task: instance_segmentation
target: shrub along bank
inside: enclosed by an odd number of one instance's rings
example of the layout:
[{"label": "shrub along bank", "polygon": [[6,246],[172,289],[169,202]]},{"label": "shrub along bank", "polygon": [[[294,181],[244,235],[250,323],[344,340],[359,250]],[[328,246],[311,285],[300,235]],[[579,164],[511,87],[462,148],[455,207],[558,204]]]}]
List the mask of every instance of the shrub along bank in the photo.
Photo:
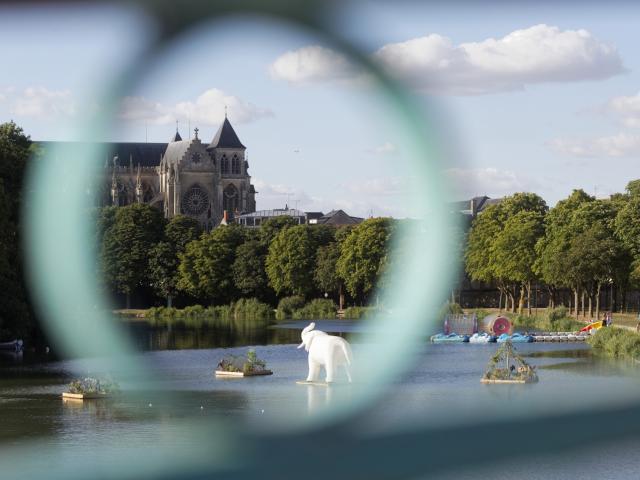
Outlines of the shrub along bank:
[{"label": "shrub along bank", "polygon": [[570,317],[568,309],[564,305],[553,309],[549,310],[543,315],[534,316],[515,315],[511,317],[514,325],[517,329],[552,331],[576,331],[582,328],[585,324]]},{"label": "shrub along bank", "polygon": [[206,325],[222,327],[238,326],[238,322],[242,322],[243,326],[261,327],[269,324],[274,317],[273,309],[269,305],[254,298],[242,299],[228,305],[204,307],[200,305],[189,306],[182,309],[167,307],[155,307],[147,310],[145,317],[158,326],[167,324],[178,323],[191,326]]},{"label": "shrub along bank", "polygon": [[640,358],[640,334],[619,328],[611,327],[599,329],[596,333],[588,339],[588,342],[596,353],[605,356],[613,358],[633,359]]}]

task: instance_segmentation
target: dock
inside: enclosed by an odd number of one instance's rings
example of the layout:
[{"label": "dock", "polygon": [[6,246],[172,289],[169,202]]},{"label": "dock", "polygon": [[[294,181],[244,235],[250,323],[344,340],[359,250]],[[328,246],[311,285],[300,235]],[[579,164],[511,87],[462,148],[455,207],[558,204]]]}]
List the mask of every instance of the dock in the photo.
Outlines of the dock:
[{"label": "dock", "polygon": [[583,342],[587,340],[591,335],[587,333],[565,332],[538,332],[528,334],[533,337],[533,342]]}]

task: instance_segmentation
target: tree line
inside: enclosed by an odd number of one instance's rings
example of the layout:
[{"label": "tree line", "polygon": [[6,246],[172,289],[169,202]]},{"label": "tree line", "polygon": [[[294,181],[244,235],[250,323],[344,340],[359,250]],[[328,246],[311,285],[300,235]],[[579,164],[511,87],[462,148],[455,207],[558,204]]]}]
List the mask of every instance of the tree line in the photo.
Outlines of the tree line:
[{"label": "tree line", "polygon": [[534,193],[517,193],[482,211],[473,222],[466,238],[464,256],[466,273],[473,280],[495,285],[500,293],[500,306],[522,313],[526,304],[530,315],[532,285],[537,284],[548,290],[549,308],[559,305],[562,292],[571,291],[571,297],[565,298],[572,313],[577,317],[580,313],[599,318],[602,293],[604,286],[618,292],[624,305],[626,293],[631,289],[638,287],[640,279],[640,180],[633,180],[627,185],[625,193],[614,194],[608,199],[597,199],[581,190],[574,190],[569,197],[558,202],[555,207],[549,209],[544,200]]},{"label": "tree line", "polygon": [[131,295],[138,290],[150,289],[158,300],[165,299],[169,307],[177,296],[185,302],[209,305],[223,305],[245,298],[255,298],[275,306],[280,298],[294,295],[308,299],[329,296],[342,306],[347,298],[352,303],[366,303],[385,267],[388,247],[393,230],[393,221],[385,218],[369,219],[355,226],[337,228],[324,225],[300,225],[291,217],[281,216],[270,219],[257,228],[248,228],[237,225],[220,226],[209,232],[202,231],[198,222],[190,217],[179,215],[167,220],[157,208],[142,204],[134,204],[124,207],[101,207],[96,212],[96,236],[97,268],[105,290],[124,294],[128,308]]}]

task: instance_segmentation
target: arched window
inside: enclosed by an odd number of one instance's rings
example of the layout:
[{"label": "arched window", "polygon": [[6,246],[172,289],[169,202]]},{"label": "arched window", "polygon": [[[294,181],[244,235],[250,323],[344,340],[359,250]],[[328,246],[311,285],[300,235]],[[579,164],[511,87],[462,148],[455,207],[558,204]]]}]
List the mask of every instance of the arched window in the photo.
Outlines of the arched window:
[{"label": "arched window", "polygon": [[142,185],[143,193],[143,203],[148,203],[153,199],[154,195],[153,189],[152,188],[148,183],[144,182]]},{"label": "arched window", "polygon": [[220,166],[222,175],[223,174],[228,174],[229,172],[229,161],[226,156],[226,155],[223,154],[221,158]]},{"label": "arched window", "polygon": [[236,212],[239,208],[239,193],[237,188],[233,184],[229,184],[224,190],[223,195],[223,209],[230,212]]},{"label": "arched window", "polygon": [[232,158],[232,174],[234,174],[238,175],[241,173],[240,166],[240,161],[237,155],[235,153]]}]

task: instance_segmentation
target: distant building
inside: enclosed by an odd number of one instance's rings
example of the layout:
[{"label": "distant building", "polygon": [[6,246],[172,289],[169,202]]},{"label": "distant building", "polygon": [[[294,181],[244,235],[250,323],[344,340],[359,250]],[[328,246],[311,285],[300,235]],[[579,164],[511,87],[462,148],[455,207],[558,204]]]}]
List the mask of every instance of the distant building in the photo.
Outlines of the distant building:
[{"label": "distant building", "polygon": [[[227,219],[256,210],[256,191],[249,175],[249,164],[245,155],[246,148],[239,139],[226,115],[223,122],[210,143],[199,139],[197,127],[193,138],[183,140],[177,130],[168,143],[105,143],[99,144],[107,156],[99,188],[101,205],[125,206],[134,203],[144,203],[157,207],[168,219],[180,214],[196,218],[204,227],[211,228],[219,224],[227,211]],[[37,142],[46,150],[62,142]],[[69,143],[66,147],[73,148],[75,144]]]},{"label": "distant building", "polygon": [[486,196],[478,196],[468,200],[456,202],[452,202],[450,205],[451,209],[451,213],[458,213],[463,215],[470,221],[474,219],[487,208],[492,205],[498,204],[502,202],[502,199],[492,199]]},{"label": "distant building", "polygon": [[324,215],[317,219],[317,224],[337,226],[357,225],[363,221],[363,218],[350,216],[342,210],[333,210],[328,213]]},{"label": "distant building", "polygon": [[318,224],[318,220],[322,217],[324,216],[323,212],[305,212],[307,216],[307,223],[310,224]]},{"label": "distant building", "polygon": [[243,226],[250,227],[258,227],[271,218],[282,216],[288,216],[293,218],[299,224],[303,224],[307,223],[307,215],[305,212],[295,209],[290,209],[286,207],[282,209],[262,210],[241,215],[235,217],[235,222]]},{"label": "distant building", "polygon": [[305,212],[295,209],[291,209],[285,206],[283,209],[262,210],[237,216],[234,221],[242,226],[251,227],[258,227],[271,218],[282,216],[288,216],[293,218],[300,224],[342,226],[351,225],[355,225],[363,221],[362,218],[350,216],[342,210],[333,210],[326,214],[319,212]]}]

